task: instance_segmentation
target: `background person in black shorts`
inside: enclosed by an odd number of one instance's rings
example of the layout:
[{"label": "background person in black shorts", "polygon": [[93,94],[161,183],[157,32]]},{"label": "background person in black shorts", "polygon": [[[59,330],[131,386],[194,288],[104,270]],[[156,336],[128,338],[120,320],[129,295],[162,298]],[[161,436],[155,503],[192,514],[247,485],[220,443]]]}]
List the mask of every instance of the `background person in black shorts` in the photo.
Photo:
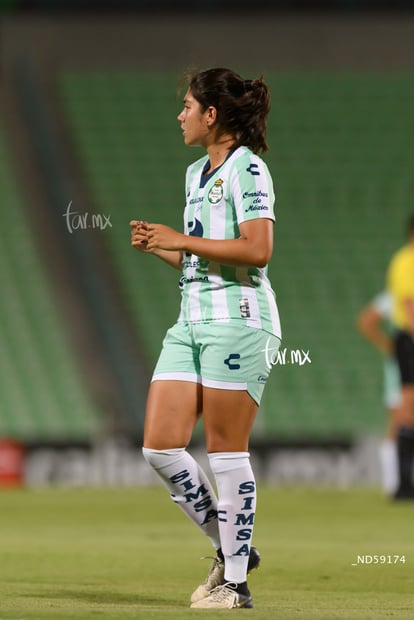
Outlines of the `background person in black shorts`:
[{"label": "background person in black shorts", "polygon": [[399,484],[399,466],[397,446],[397,440],[401,423],[400,419],[401,383],[399,367],[394,352],[395,347],[394,342],[395,327],[392,323],[393,299],[388,291],[381,291],[361,310],[357,318],[356,325],[358,330],[365,339],[373,345],[382,356],[383,366],[383,398],[384,406],[387,412],[387,426],[385,434],[379,446],[379,463],[382,487],[387,495],[394,496]]},{"label": "background person in black shorts", "polygon": [[399,498],[414,498],[413,468],[414,452],[414,214],[409,218],[408,227],[408,243],[395,253],[390,262],[387,275],[387,283],[388,289],[393,298],[393,321],[397,329],[395,336],[395,353],[401,376],[402,388],[400,412],[402,423],[398,439],[398,449],[400,472],[400,485],[394,497]]}]

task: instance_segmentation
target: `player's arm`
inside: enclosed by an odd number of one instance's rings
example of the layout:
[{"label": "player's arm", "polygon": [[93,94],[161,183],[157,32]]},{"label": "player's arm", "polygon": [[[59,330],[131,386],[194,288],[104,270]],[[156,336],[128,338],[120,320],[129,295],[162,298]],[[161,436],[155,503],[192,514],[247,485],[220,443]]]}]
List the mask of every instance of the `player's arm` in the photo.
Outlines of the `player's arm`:
[{"label": "player's arm", "polygon": [[180,271],[182,270],[182,252],[171,251],[159,249],[155,249],[152,253],[159,258],[169,265],[176,269]]},{"label": "player's arm", "polygon": [[147,249],[151,251],[168,250],[168,251],[189,252],[201,258],[232,266],[248,266],[263,267],[267,265],[271,257],[273,249],[273,231],[274,225],[272,220],[267,218],[258,218],[240,223],[239,228],[241,236],[236,239],[222,240],[210,239],[182,234],[162,224],[148,224],[147,241]]},{"label": "player's arm", "polygon": [[368,341],[383,353],[388,354],[392,352],[393,346],[392,340],[382,328],[382,324],[383,320],[381,315],[373,306],[366,306],[357,317],[356,324],[359,331],[364,337]]},{"label": "player's arm", "polygon": [[404,303],[406,311],[408,321],[407,322],[407,326],[408,330],[413,337],[414,337],[414,299],[410,298],[404,301]]},{"label": "player's arm", "polygon": [[153,254],[171,266],[179,270],[182,270],[182,252],[178,250],[167,250],[159,248],[148,248],[147,227],[147,222],[133,220],[130,222],[131,230],[131,245],[135,248],[144,253]]}]

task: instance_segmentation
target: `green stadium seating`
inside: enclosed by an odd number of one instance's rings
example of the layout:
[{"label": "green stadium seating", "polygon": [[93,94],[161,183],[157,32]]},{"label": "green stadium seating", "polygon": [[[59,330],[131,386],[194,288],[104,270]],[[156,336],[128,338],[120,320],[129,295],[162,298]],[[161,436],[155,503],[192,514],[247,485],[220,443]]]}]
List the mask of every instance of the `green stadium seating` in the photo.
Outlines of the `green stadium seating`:
[{"label": "green stadium seating", "polygon": [[13,168],[4,136],[0,130],[0,178],[1,198],[0,259],[1,302],[0,307],[1,342],[0,351],[0,436],[31,442],[84,441],[94,436],[99,431],[99,414],[90,397],[84,384],[60,316],[58,304],[51,289],[33,237],[27,214],[23,207],[23,198],[13,174]]},{"label": "green stadium seating", "polygon": [[[284,335],[283,349],[309,351],[311,363],[276,365],[266,389],[255,431],[258,437],[336,438],[381,432],[385,425],[382,397],[382,370],[380,357],[355,332],[355,316],[383,286],[386,266],[392,252],[404,242],[404,223],[412,208],[413,114],[414,81],[411,74],[371,73],[286,73],[266,74],[272,93],[273,103],[269,123],[270,152],[265,157],[275,179],[277,198],[276,246],[269,271],[277,294]],[[129,246],[129,220],[135,218],[159,221],[181,229],[185,167],[203,152],[184,148],[176,117],[182,106],[176,95],[177,75],[158,73],[79,73],[62,74],[60,91],[78,153],[99,211],[110,214],[113,228],[106,232],[112,255],[150,360],[155,363],[164,332],[177,316],[179,303],[178,274],[152,257],[139,256]]]}]

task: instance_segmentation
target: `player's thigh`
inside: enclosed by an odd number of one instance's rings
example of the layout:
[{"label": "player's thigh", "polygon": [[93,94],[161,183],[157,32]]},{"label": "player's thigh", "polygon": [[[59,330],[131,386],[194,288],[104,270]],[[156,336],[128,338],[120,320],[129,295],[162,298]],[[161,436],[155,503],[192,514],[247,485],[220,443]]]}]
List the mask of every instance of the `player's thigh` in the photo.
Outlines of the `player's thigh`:
[{"label": "player's thigh", "polygon": [[161,351],[154,371],[147,401],[145,425],[144,430],[144,443],[145,447],[156,449],[165,449],[185,446],[189,443],[194,426],[201,408],[201,391],[197,350],[192,336],[191,329],[188,325],[178,323],[168,330],[163,342]]},{"label": "player's thigh", "polygon": [[199,360],[201,380],[203,387],[239,391],[247,391],[253,400],[259,405],[267,381],[273,366],[273,360],[280,345],[280,340],[275,336],[262,330],[246,326],[237,321],[223,322],[211,321],[196,326],[194,330],[196,341],[200,348]]},{"label": "player's thigh", "polygon": [[184,447],[188,445],[201,408],[201,386],[198,382],[166,380],[158,380],[151,382],[147,401],[144,430],[144,447],[158,450]]},{"label": "player's thigh", "polygon": [[234,322],[227,323],[211,322],[211,324],[201,325],[197,331],[201,343],[200,364],[201,379],[203,387],[203,416],[208,452],[233,451],[243,451],[247,449],[249,436],[258,408],[263,391],[272,367],[271,360],[280,343],[279,339],[269,333]]},{"label": "player's thigh", "polygon": [[258,405],[246,390],[232,390],[203,387],[203,417],[207,448],[207,452],[236,452],[248,450],[249,436],[257,413]]}]

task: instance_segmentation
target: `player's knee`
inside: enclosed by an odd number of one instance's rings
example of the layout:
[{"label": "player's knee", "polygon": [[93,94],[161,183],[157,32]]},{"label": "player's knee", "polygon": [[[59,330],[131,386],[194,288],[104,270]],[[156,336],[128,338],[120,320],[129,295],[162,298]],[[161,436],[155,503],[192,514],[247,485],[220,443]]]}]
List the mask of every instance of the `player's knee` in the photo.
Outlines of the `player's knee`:
[{"label": "player's knee", "polygon": [[248,441],[244,438],[238,438],[234,437],[225,435],[221,435],[212,437],[207,440],[206,445],[207,453],[239,452],[246,452],[248,449]]},{"label": "player's knee", "polygon": [[163,469],[163,468],[172,464],[180,459],[186,448],[164,449],[161,450],[143,447],[142,450],[143,456],[147,463],[154,469],[158,471]]}]

